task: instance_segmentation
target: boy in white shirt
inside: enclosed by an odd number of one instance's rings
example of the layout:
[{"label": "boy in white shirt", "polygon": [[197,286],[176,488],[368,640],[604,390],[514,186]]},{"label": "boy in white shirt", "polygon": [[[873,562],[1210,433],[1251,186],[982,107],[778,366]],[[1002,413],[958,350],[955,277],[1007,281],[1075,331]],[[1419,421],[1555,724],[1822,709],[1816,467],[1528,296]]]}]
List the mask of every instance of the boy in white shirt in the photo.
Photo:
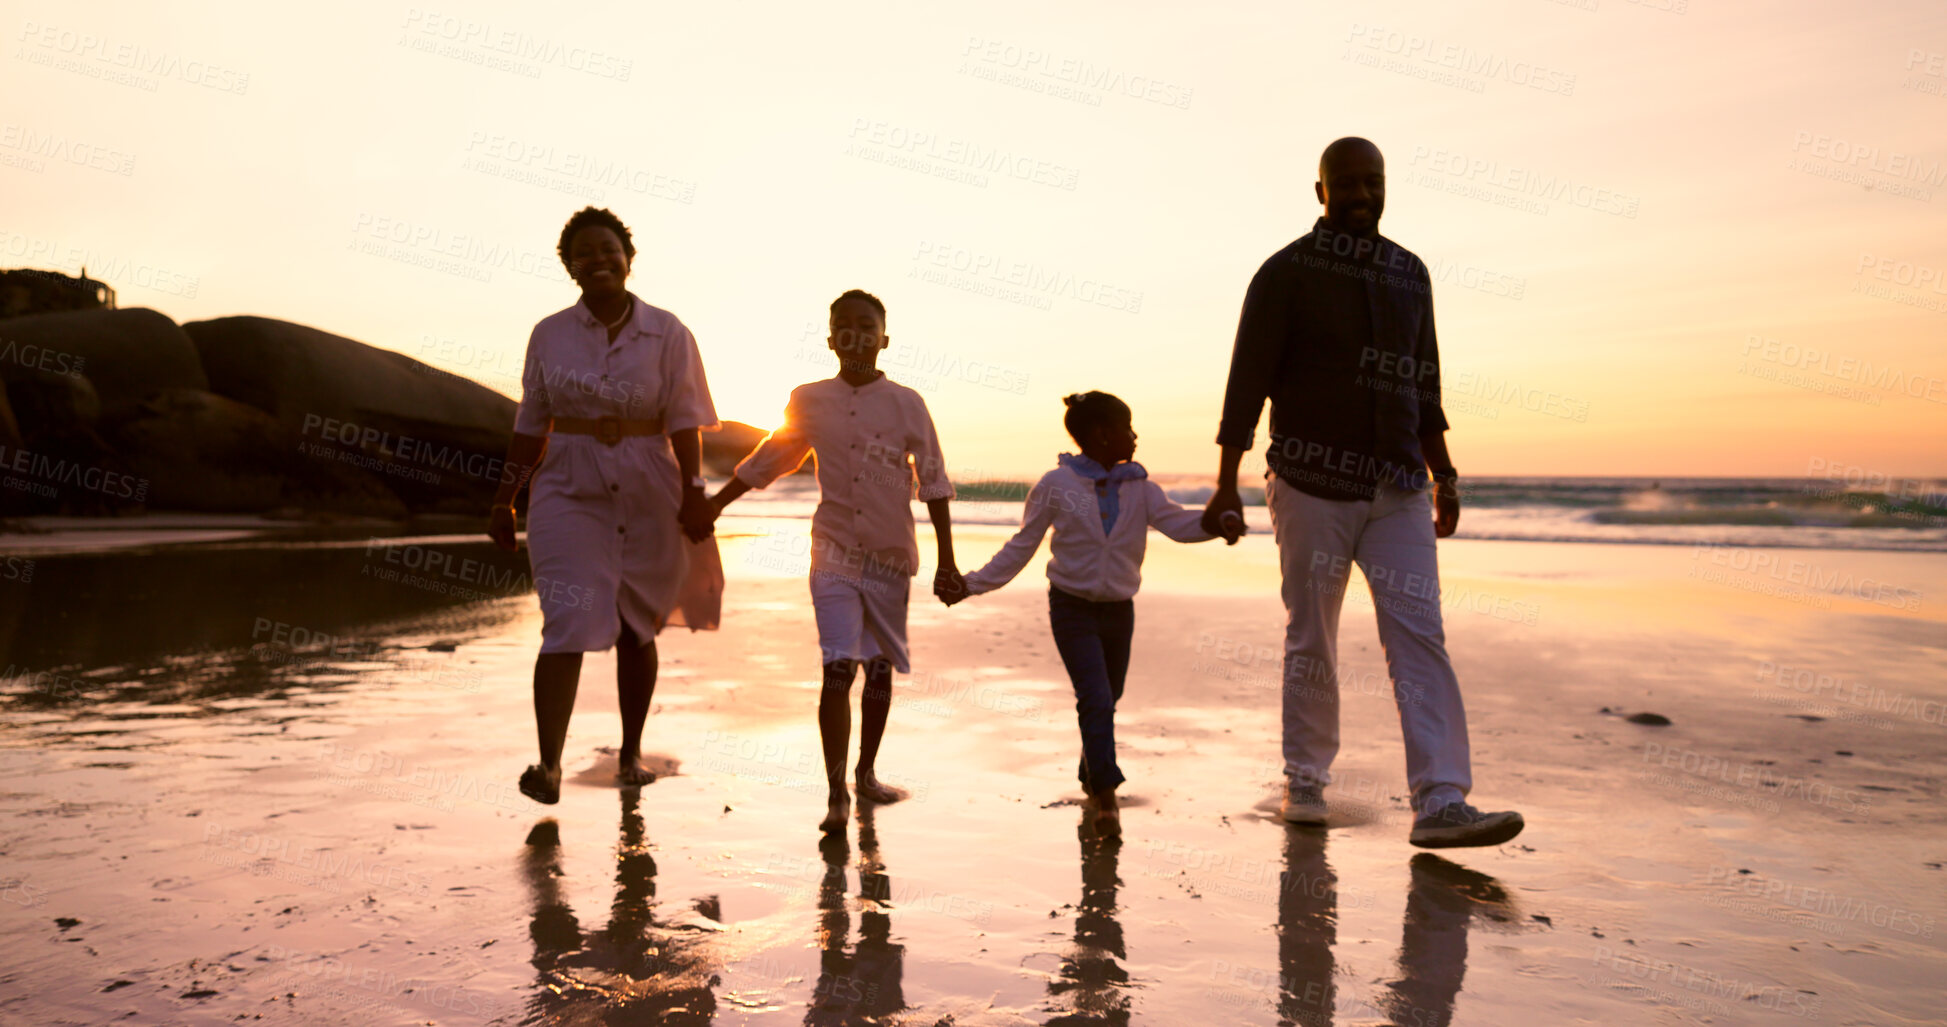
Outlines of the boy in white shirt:
[{"label": "boy in white shirt", "polygon": [[[1153,526],[1175,541],[1196,542],[1217,538],[1201,529],[1201,511],[1186,509],[1172,501],[1133,459],[1136,439],[1129,407],[1113,395],[1094,391],[1066,397],[1064,425],[1082,452],[1060,454],[1057,468],[1046,473],[1027,495],[1021,528],[985,566],[964,576],[964,594],[945,583],[935,589],[950,607],[968,595],[994,591],[1013,579],[1032,558],[1049,527],[1055,531],[1048,565],[1050,620],[1055,642],[1076,694],[1083,750],[1078,776],[1096,809],[1096,828],[1109,832],[1120,831],[1115,789],[1125,780],[1115,760],[1113,713],[1124,687],[1133,632],[1133,595],[1138,591],[1148,528]],[[1226,522],[1226,541],[1234,545],[1242,530],[1241,521]]]},{"label": "boy in white shirt", "polygon": [[893,670],[910,674],[905,631],[911,578],[919,563],[912,503],[914,496],[926,502],[939,546],[935,588],[963,588],[953,557],[949,508],[955,490],[947,478],[934,425],[919,393],[888,380],[875,362],[888,343],[883,302],[868,293],[851,289],[831,304],[828,345],[841,362],[838,376],[796,387],[786,407],[784,422],[737,466],[733,479],[710,500],[714,515],[751,488],[762,488],[798,468],[813,451],[821,498],[813,517],[810,586],[822,651],[823,683],[818,714],[828,785],[828,810],[820,829],[841,832],[850,809],[843,776],[850,735],[849,690],[860,662],[866,667],[856,791],[862,801],[895,802],[905,794],[876,780],[875,762],[890,707]]}]

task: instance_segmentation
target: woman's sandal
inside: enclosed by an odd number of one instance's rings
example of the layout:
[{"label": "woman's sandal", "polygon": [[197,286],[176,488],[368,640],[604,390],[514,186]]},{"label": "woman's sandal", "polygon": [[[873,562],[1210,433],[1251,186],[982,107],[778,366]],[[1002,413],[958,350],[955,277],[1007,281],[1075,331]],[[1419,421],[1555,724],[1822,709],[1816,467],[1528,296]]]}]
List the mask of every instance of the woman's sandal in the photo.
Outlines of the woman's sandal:
[{"label": "woman's sandal", "polygon": [[523,794],[540,803],[552,805],[558,803],[560,790],[558,779],[552,779],[543,765],[536,764],[528,766],[521,776],[519,782],[519,789]]}]

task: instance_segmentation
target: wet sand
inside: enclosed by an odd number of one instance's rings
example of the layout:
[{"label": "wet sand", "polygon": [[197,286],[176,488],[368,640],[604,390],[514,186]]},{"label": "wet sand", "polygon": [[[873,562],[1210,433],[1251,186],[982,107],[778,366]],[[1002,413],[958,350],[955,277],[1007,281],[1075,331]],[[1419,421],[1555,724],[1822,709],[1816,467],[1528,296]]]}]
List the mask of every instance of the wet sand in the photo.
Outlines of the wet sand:
[{"label": "wet sand", "polygon": [[[256,543],[35,557],[32,582],[0,581],[0,637],[8,646],[0,809],[0,1023],[75,1023],[1366,1024],[1937,1023],[1947,907],[1947,811],[1942,804],[1947,556],[1794,550],[1808,575],[1756,559],[1767,551],[1467,541],[1443,543],[1448,635],[1469,708],[1478,804],[1525,811],[1528,831],[1503,848],[1423,853],[1409,847],[1399,726],[1364,590],[1348,596],[1341,639],[1344,733],[1329,829],[1289,829],[1276,819],[1280,618],[1271,540],[1189,547],[1152,539],[1129,686],[1117,720],[1129,806],[1119,841],[1082,827],[1072,700],[1049,637],[1039,563],[1004,591],[946,610],[915,588],[911,632],[916,675],[899,677],[880,773],[913,797],[857,813],[843,840],[821,840],[815,635],[803,583],[802,521],[725,520],[726,629],[662,636],[663,669],[646,741],[662,779],[638,790],[615,786],[613,654],[587,659],[560,805],[539,807],[513,788],[534,747],[528,680],[540,621],[531,597],[494,598],[495,577],[383,576],[397,550],[354,541],[281,548]],[[414,544],[518,572],[479,543],[445,537]],[[970,568],[1006,533],[969,527],[955,538]],[[1658,728],[1623,719],[1648,710],[1674,722]]]}]

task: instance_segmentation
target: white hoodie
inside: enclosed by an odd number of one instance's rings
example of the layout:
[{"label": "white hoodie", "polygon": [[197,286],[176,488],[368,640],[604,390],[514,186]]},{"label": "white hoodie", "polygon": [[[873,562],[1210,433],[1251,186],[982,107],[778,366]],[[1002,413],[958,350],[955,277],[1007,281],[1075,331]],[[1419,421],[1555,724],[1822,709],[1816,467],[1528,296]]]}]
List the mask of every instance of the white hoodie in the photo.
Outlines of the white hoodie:
[{"label": "white hoodie", "polygon": [[1144,477],[1110,484],[1118,490],[1118,514],[1112,527],[1105,536],[1097,503],[1096,482],[1064,464],[1044,474],[1027,496],[1021,528],[985,566],[964,576],[970,595],[994,591],[1011,581],[1033,557],[1049,527],[1055,529],[1047,572],[1049,580],[1064,592],[1098,602],[1127,600],[1138,591],[1148,529],[1153,526],[1177,542],[1198,542],[1214,538],[1201,529],[1201,511],[1188,509],[1170,500],[1160,486]]}]

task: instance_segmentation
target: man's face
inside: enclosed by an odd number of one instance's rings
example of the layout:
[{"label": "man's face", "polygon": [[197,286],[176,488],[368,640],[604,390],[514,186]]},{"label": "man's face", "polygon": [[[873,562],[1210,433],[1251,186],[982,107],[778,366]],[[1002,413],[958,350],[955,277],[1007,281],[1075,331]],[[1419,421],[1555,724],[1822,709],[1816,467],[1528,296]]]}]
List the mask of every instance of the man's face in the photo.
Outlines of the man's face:
[{"label": "man's face", "polygon": [[1324,206],[1326,219],[1338,231],[1362,237],[1375,236],[1384,205],[1385,185],[1383,158],[1375,147],[1349,147],[1330,155],[1321,169],[1321,178],[1316,187],[1318,198]]}]

